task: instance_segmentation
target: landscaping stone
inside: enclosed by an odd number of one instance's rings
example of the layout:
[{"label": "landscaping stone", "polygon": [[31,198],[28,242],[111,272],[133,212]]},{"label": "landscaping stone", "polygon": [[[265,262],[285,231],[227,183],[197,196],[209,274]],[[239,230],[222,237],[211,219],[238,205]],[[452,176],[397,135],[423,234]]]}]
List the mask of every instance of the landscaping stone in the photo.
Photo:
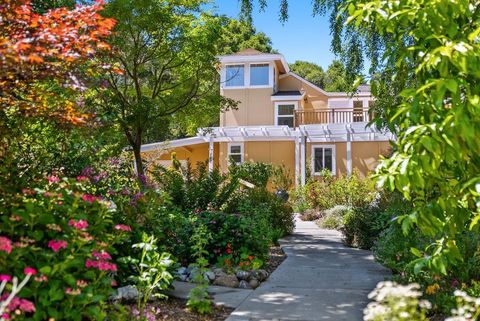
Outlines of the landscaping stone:
[{"label": "landscaping stone", "polygon": [[268,272],[266,270],[260,269],[258,270],[252,271],[252,276],[257,279],[257,280],[261,282],[267,279],[268,277]]},{"label": "landscaping stone", "polygon": [[213,271],[216,277],[223,276],[227,275],[223,270],[222,268],[217,268],[213,269]]},{"label": "landscaping stone", "polygon": [[216,276],[214,272],[212,271],[208,271],[204,273],[204,277],[209,281],[213,282],[215,280]]},{"label": "landscaping stone", "polygon": [[114,300],[132,300],[137,298],[138,296],[138,291],[134,286],[130,285],[122,287],[118,288],[116,294],[112,296],[113,301]]},{"label": "landscaping stone", "polygon": [[248,282],[244,280],[241,280],[238,287],[242,289],[250,289],[250,286]]},{"label": "landscaping stone", "polygon": [[260,284],[260,283],[257,279],[253,278],[251,278],[249,282],[249,284],[250,288],[254,289],[258,287]]},{"label": "landscaping stone", "polygon": [[186,267],[180,267],[177,271],[178,274],[181,275],[187,275],[188,273],[188,271]]},{"label": "landscaping stone", "polygon": [[236,277],[240,280],[243,280],[248,281],[251,275],[252,274],[248,271],[245,271],[241,270],[236,273]]},{"label": "landscaping stone", "polygon": [[239,282],[236,276],[234,275],[225,275],[217,277],[213,283],[215,285],[224,286],[229,287],[236,288],[239,286]]}]

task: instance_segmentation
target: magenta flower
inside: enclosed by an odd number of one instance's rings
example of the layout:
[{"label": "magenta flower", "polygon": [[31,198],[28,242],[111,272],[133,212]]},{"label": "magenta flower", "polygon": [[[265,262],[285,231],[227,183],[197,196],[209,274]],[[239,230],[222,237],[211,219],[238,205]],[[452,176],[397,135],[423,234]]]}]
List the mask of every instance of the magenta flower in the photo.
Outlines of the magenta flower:
[{"label": "magenta flower", "polygon": [[10,254],[12,250],[12,243],[10,239],[9,238],[0,236],[0,251],[3,251],[7,253],[8,254]]},{"label": "magenta flower", "polygon": [[52,240],[48,242],[48,247],[52,249],[54,252],[58,252],[59,250],[63,248],[66,249],[68,244],[66,241],[62,240]]},{"label": "magenta flower", "polygon": [[121,224],[116,224],[114,228],[117,230],[129,232],[133,231],[132,230],[130,226]]},{"label": "magenta flower", "polygon": [[[15,296],[13,298],[8,306],[8,310],[10,311],[14,311],[18,309],[26,313],[35,312],[35,307],[33,303],[31,301],[24,299],[19,298]],[[9,297],[10,293],[6,293],[0,297],[0,301],[4,301]],[[2,315],[2,318],[4,318],[4,315]]]},{"label": "magenta flower", "polygon": [[6,320],[10,320],[10,316],[6,313],[3,313],[1,316],[2,319]]},{"label": "magenta flower", "polygon": [[5,282],[3,281],[8,282],[12,280],[10,279],[12,279],[10,275],[9,275],[4,274],[0,275],[0,282]]},{"label": "magenta flower", "polygon": [[24,270],[24,274],[29,275],[35,275],[37,272],[34,268],[30,267],[26,267]]},{"label": "magenta flower", "polygon": [[80,176],[77,176],[77,181],[87,181],[88,179],[88,177],[82,175],[78,175]]},{"label": "magenta flower", "polygon": [[68,223],[68,224],[76,229],[80,230],[84,230],[85,229],[89,226],[88,222],[84,220],[80,220],[76,221],[74,220],[70,220]]},{"label": "magenta flower", "polygon": [[82,197],[83,200],[89,203],[93,203],[99,199],[99,198],[93,195],[87,194],[83,194]]},{"label": "magenta flower", "polygon": [[108,253],[104,251],[98,252],[94,250],[93,249],[92,255],[96,258],[102,260],[110,260],[112,259],[109,253]]},{"label": "magenta flower", "polygon": [[58,183],[60,181],[59,177],[55,175],[52,175],[48,177],[48,181],[50,184],[54,183]]}]

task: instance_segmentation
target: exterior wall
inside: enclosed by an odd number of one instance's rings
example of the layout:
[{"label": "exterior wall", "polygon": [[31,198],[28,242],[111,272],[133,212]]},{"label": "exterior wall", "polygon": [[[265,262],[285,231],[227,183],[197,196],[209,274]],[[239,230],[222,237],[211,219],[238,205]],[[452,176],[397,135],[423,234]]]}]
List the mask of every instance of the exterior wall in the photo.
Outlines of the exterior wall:
[{"label": "exterior wall", "polygon": [[[208,162],[209,150],[209,143],[203,143],[199,144],[162,150],[142,153],[142,155],[148,163],[149,167],[159,163],[158,161],[162,161],[164,163],[171,160],[171,154],[175,151],[176,156],[179,161],[188,161],[192,164],[192,168],[196,168],[198,162]],[[214,166],[218,166],[219,154],[219,143],[214,143]]]},{"label": "exterior wall", "polygon": [[[352,148],[351,152],[352,162],[352,169],[358,171],[363,178],[376,168],[380,155],[387,155],[390,148],[389,142],[385,141],[374,141],[370,142],[351,142]],[[336,169],[336,175],[346,175],[347,171],[346,142],[320,142],[316,143],[306,143],[306,160],[307,164],[306,171],[311,173],[312,171],[311,153],[312,149],[312,145],[335,145]]]},{"label": "exterior wall", "polygon": [[[244,142],[244,161],[249,162],[263,162],[278,165],[284,164],[287,170],[290,170],[293,179],[295,174],[295,145],[294,141],[265,141],[255,142],[249,141],[251,142]],[[219,151],[219,168],[223,171],[228,171],[228,143],[220,143]]]},{"label": "exterior wall", "polygon": [[274,106],[271,100],[271,96],[273,92],[272,88],[260,88],[258,89],[248,88],[242,89],[222,89],[222,95],[240,102],[237,110],[230,110],[225,112],[220,115],[220,127],[231,126],[244,126],[267,125],[274,125]]},{"label": "exterior wall", "polygon": [[324,109],[328,108],[327,104],[328,100],[327,96],[319,92],[307,84],[292,76],[287,76],[279,80],[279,91],[285,91],[298,90],[306,92],[306,102],[305,99],[302,102],[302,108],[306,110],[319,109]]}]

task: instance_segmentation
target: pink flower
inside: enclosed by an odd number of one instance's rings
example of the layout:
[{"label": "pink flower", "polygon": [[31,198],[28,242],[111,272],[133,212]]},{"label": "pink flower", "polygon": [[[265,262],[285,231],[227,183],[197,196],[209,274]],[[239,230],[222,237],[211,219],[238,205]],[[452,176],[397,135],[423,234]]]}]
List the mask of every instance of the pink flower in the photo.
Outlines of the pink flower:
[{"label": "pink flower", "polygon": [[54,183],[58,183],[60,180],[58,176],[52,175],[48,177],[48,181],[50,184]]},{"label": "pink flower", "polygon": [[83,220],[76,221],[74,220],[70,220],[68,223],[69,225],[74,227],[75,228],[80,230],[85,229],[89,226],[87,221]]},{"label": "pink flower", "polygon": [[132,230],[130,226],[121,224],[116,224],[114,228],[117,230],[129,232],[133,231]]},{"label": "pink flower", "polygon": [[38,277],[37,276],[33,279],[37,282],[47,282],[48,280],[47,276],[43,275],[42,275]]},{"label": "pink flower", "polygon": [[95,261],[91,259],[87,259],[85,265],[86,268],[91,268],[89,267],[97,268],[98,266],[98,261]]},{"label": "pink flower", "polygon": [[57,252],[62,248],[66,249],[68,244],[66,241],[62,240],[52,240],[48,242],[48,247],[52,249],[55,252]]},{"label": "pink flower", "polygon": [[112,259],[109,253],[108,253],[104,251],[98,252],[94,250],[93,249],[92,255],[96,258],[102,260],[110,260]]},{"label": "pink flower", "polygon": [[7,253],[8,254],[10,254],[12,249],[12,243],[10,239],[9,238],[0,236],[0,251],[3,251]]},{"label": "pink flower", "polygon": [[80,288],[83,288],[87,286],[88,284],[88,282],[84,280],[80,280],[80,279],[76,281],[76,285]]},{"label": "pink flower", "polygon": [[[13,298],[8,306],[8,310],[10,311],[14,311],[18,309],[19,309],[24,312],[35,312],[35,307],[33,303],[31,301],[24,299],[19,298],[15,296]],[[6,293],[0,297],[0,301],[4,301],[9,297],[10,293]]]},{"label": "pink flower", "polygon": [[3,313],[1,316],[2,319],[6,320],[10,320],[10,316],[6,313]]},{"label": "pink flower", "polygon": [[117,287],[118,286],[118,282],[117,284],[116,280],[112,280],[111,282],[111,286],[113,287]]},{"label": "pink flower", "polygon": [[65,292],[67,295],[71,295],[75,296],[80,294],[81,292],[81,290],[77,288],[78,289],[72,290],[72,288],[67,288],[66,287]]},{"label": "pink flower", "polygon": [[113,272],[117,271],[117,267],[116,264],[104,261],[99,261],[98,265],[98,269],[104,271],[109,271],[109,270]]},{"label": "pink flower", "polygon": [[89,203],[93,203],[99,199],[99,198],[93,195],[85,194],[83,194],[82,197],[83,200]]},{"label": "pink flower", "polygon": [[84,181],[88,180],[88,177],[81,175],[79,176],[77,176],[77,181]]},{"label": "pink flower", "polygon": [[26,267],[24,270],[24,274],[29,275],[35,275],[37,272],[34,268],[30,267]]},{"label": "pink flower", "polygon": [[19,308],[24,312],[35,312],[35,308],[34,304],[30,301],[24,299],[20,299],[20,301]]},{"label": "pink flower", "polygon": [[10,221],[14,221],[16,222],[21,221],[21,217],[17,215],[13,215],[15,216],[11,216],[10,219],[9,217]]},{"label": "pink flower", "polygon": [[12,281],[10,280],[12,279],[10,275],[3,274],[1,275],[0,276],[0,281],[3,282],[5,281],[6,282]]}]

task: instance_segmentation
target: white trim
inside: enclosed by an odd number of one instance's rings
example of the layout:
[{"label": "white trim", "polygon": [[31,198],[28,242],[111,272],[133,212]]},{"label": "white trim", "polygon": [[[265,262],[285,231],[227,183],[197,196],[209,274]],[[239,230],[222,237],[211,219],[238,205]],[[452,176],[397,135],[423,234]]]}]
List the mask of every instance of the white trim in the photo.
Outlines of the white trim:
[{"label": "white trim", "polygon": [[295,186],[297,186],[299,182],[300,178],[300,137],[296,137],[295,142]]},{"label": "white trim", "polygon": [[[312,175],[317,176],[319,175],[319,172],[315,172],[315,149],[320,148],[328,149],[332,149],[332,174],[336,176],[336,145],[327,145],[313,144],[311,147],[311,167]],[[323,166],[325,163],[325,153],[323,153]]]},{"label": "white trim", "polygon": [[206,143],[207,142],[205,137],[197,136],[188,138],[174,140],[154,143],[149,144],[145,144],[141,146],[141,152],[146,152],[158,150],[164,150],[191,145]]},{"label": "white trim", "polygon": [[[227,144],[227,162],[229,165],[230,161],[230,157],[233,155],[240,155],[241,157],[241,162],[236,164],[240,164],[244,162],[244,143],[242,142],[232,142]],[[240,153],[231,153],[231,147],[233,147],[234,146],[239,146],[240,148]]]},{"label": "white trim", "polygon": [[208,168],[210,173],[213,172],[214,166],[214,146],[213,137],[210,137],[209,140],[209,151]]},{"label": "white trim", "polygon": [[351,151],[352,151],[351,137],[351,133],[347,131],[346,155],[347,175],[350,176],[351,176],[352,172],[352,155]]},{"label": "white trim", "polygon": [[[274,122],[275,126],[279,126],[278,123],[278,119],[279,115],[278,114],[278,110],[279,106],[288,105],[294,105],[294,111],[292,115],[280,115],[280,117],[291,117],[293,120],[293,125],[292,129],[295,125],[295,111],[299,110],[298,109],[298,102],[296,101],[284,101],[280,102],[275,102],[274,107]],[[284,125],[279,125],[282,126],[286,126]]]},{"label": "white trim", "polygon": [[[273,78],[271,74],[273,68],[273,64],[268,61],[260,61],[251,63],[250,62],[232,63],[226,63],[222,65],[221,77],[220,88],[223,90],[246,89],[256,89],[273,88]],[[268,74],[268,79],[269,83],[266,85],[250,85],[251,67],[253,65],[260,65],[262,64],[268,64],[269,69]],[[243,66],[244,73],[243,86],[227,86],[227,73],[226,71],[228,66]]]},{"label": "white trim", "polygon": [[305,138],[302,133],[302,136],[300,136],[300,160],[301,166],[300,164],[301,172],[301,178],[300,182],[301,186],[305,186],[306,182],[306,142]]}]

